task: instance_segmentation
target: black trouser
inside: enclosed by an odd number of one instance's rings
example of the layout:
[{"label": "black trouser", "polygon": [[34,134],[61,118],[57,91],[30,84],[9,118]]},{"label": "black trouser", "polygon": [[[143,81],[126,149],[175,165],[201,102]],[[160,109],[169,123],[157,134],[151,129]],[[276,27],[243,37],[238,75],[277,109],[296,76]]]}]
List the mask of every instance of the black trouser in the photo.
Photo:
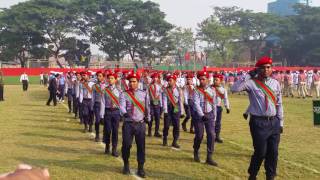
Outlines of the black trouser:
[{"label": "black trouser", "polygon": [[248,173],[253,176],[257,175],[261,165],[264,159],[264,164],[266,172],[266,177],[272,177],[276,176],[277,163],[278,157],[278,148],[280,140],[280,121],[276,117],[269,119],[262,117],[251,116],[250,123],[250,130],[253,142],[254,152],[251,158],[250,167],[249,165]]},{"label": "black trouser", "polygon": [[22,80],[23,90],[23,91],[27,91],[28,89],[28,81],[26,80]]},{"label": "black trouser", "polygon": [[4,100],[3,95],[4,89],[4,85],[0,85],[0,101],[3,101]]},{"label": "black trouser", "polygon": [[47,102],[47,105],[51,105],[50,104],[53,99],[54,106],[56,106],[57,102],[56,95],[56,91],[51,90],[50,92],[49,90],[50,96]]}]

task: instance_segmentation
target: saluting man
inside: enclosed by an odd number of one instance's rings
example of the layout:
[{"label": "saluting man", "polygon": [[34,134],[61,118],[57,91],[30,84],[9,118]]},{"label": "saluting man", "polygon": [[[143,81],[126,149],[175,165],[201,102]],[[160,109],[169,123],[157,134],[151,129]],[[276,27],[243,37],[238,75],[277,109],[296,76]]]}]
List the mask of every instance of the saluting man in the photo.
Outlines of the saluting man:
[{"label": "saluting man", "polygon": [[178,146],[178,142],[180,131],[180,125],[181,105],[180,107],[181,102],[181,98],[182,98],[179,90],[177,86],[176,85],[176,79],[177,79],[176,75],[170,75],[167,75],[168,87],[164,88],[163,97],[163,103],[164,119],[163,140],[163,146],[168,146],[167,139],[170,123],[171,122],[173,126],[173,138],[172,147],[176,148],[180,148],[179,144]]},{"label": "saluting man", "polygon": [[105,87],[104,91],[104,95],[102,97],[100,114],[101,118],[104,118],[104,142],[106,146],[105,147],[105,154],[109,154],[110,152],[110,140],[112,134],[112,156],[116,157],[120,156],[119,155],[117,151],[118,139],[118,134],[119,124],[120,120],[119,97],[122,91],[116,86],[116,84],[117,74],[109,72],[107,75],[108,80],[109,84]]},{"label": "saluting man", "polygon": [[148,124],[148,136],[151,137],[152,135],[152,126],[154,120],[155,122],[155,129],[154,136],[157,137],[162,137],[159,131],[160,120],[162,103],[162,88],[158,83],[160,77],[158,73],[155,73],[151,75],[152,81],[148,88],[148,91],[150,99],[150,106],[151,120]]},{"label": "saluting man", "polygon": [[208,72],[204,71],[200,71],[197,76],[200,81],[200,86],[196,88],[196,90],[194,93],[194,106],[197,113],[196,114],[197,118],[194,121],[195,135],[193,148],[194,148],[194,162],[200,162],[199,151],[200,146],[203,138],[204,132],[204,127],[207,135],[207,155],[206,162],[208,165],[217,166],[217,164],[212,158],[213,153],[214,153],[215,131],[216,107],[216,101],[215,103],[216,96],[215,91],[209,85],[209,76]]},{"label": "saluting man", "polygon": [[123,137],[122,146],[122,156],[124,163],[123,174],[130,174],[129,162],[130,152],[131,147],[134,136],[137,147],[137,152],[138,170],[137,175],[143,178],[145,177],[144,167],[145,159],[145,135],[146,125],[150,120],[150,100],[147,92],[138,89],[139,77],[136,73],[130,73],[127,78],[129,81],[129,90],[126,91],[120,94],[120,111],[124,118],[124,121],[122,131],[122,139]]},{"label": "saluting man", "polygon": [[222,110],[223,112],[222,104],[222,100],[226,109],[227,114],[231,113],[230,112],[230,105],[227,91],[221,84],[223,80],[223,75],[219,74],[218,74],[214,76],[214,83],[213,87],[215,91],[216,95],[216,110],[217,112],[215,124],[215,141],[218,143],[223,143],[223,141],[220,136],[221,128]]},{"label": "saluting man", "polygon": [[250,113],[250,130],[253,142],[254,152],[252,156],[248,171],[249,175],[249,180],[255,180],[263,160],[265,160],[266,179],[270,180],[274,179],[276,175],[278,156],[278,148],[280,140],[280,134],[283,130],[283,112],[281,92],[281,88],[279,82],[271,77],[272,71],[272,59],[268,57],[262,57],[256,64],[256,69],[252,70],[243,78],[236,82],[232,88],[233,92],[247,91],[250,103],[248,110],[249,115]]},{"label": "saluting man", "polygon": [[[92,127],[93,123],[91,105],[92,107],[92,88],[94,84],[94,82],[89,81],[91,74],[90,72],[84,72],[83,75],[83,80],[80,85],[79,97],[79,101],[81,105],[81,109],[84,126],[84,132],[86,133],[87,131],[92,132]],[[89,126],[89,130],[88,128]]]},{"label": "saluting man", "polygon": [[92,92],[92,100],[91,109],[94,113],[95,119],[95,130],[96,134],[95,141],[98,142],[100,141],[100,105],[102,100],[103,92],[103,91],[105,87],[104,74],[101,72],[103,71],[98,71],[97,73],[96,71],[97,82],[93,85]]}]

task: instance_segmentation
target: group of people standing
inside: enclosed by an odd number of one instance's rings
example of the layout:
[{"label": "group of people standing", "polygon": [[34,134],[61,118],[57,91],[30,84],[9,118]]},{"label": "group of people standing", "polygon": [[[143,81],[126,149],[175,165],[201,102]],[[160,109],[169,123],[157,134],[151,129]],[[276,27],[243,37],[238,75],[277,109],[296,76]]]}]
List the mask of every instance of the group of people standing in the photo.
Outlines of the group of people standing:
[{"label": "group of people standing", "polygon": [[[219,165],[213,159],[214,147],[215,143],[223,143],[221,136],[221,122],[223,109],[230,114],[230,105],[228,97],[228,89],[223,87],[232,81],[227,80],[225,74],[204,71],[183,73],[179,72],[164,72],[152,70],[137,73],[132,70],[109,69],[93,73],[89,71],[69,72],[65,75],[65,83],[64,90],[60,89],[60,74],[53,74],[49,82],[50,97],[46,105],[50,105],[51,99],[56,104],[57,91],[64,91],[68,101],[69,113],[73,112],[84,126],[83,132],[95,132],[95,141],[98,142],[102,140],[105,144],[105,153],[118,157],[118,141],[119,125],[122,120],[122,140],[121,155],[124,163],[123,174],[130,174],[129,162],[130,150],[134,138],[137,145],[138,176],[145,177],[144,167],[145,159],[145,138],[152,135],[156,138],[162,138],[162,146],[168,146],[169,126],[173,126],[172,134],[173,138],[171,145],[174,148],[180,148],[179,139],[181,126],[183,131],[188,131],[187,124],[191,118],[190,132],[195,134],[193,146],[194,162],[200,162],[199,150],[205,131],[207,136],[207,147],[206,164],[214,166]],[[255,179],[262,161],[265,159],[267,179],[273,179],[276,175],[276,169],[280,136],[283,130],[283,118],[281,93],[281,84],[272,77],[272,59],[264,57],[257,62],[255,69],[239,77],[229,86],[232,92],[246,91],[249,96],[250,104],[246,112],[250,117],[250,129],[255,151],[252,157],[249,169],[249,179]],[[163,130],[161,135],[160,128],[160,122],[163,116]],[[101,125],[103,123],[103,132],[101,133]],[[179,122],[183,118],[182,124]]]}]

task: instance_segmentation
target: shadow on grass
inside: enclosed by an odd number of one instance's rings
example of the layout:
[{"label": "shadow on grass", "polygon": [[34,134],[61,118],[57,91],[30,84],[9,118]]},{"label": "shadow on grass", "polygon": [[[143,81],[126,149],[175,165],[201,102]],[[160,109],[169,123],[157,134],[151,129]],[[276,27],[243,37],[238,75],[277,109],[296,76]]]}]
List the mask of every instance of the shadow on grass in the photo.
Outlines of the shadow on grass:
[{"label": "shadow on grass", "polygon": [[147,177],[150,177],[156,179],[175,179],[192,180],[197,179],[196,177],[196,173],[194,177],[186,176],[176,173],[161,171],[158,170],[160,169],[151,169],[153,170],[146,169]]},{"label": "shadow on grass", "polygon": [[49,159],[39,159],[23,157],[19,157],[15,159],[24,163],[30,164],[34,166],[43,167],[49,167],[49,172],[50,170],[50,166],[55,166],[62,167],[64,168],[73,170],[74,169],[79,169],[83,171],[100,172],[104,172],[108,171],[114,173],[121,173],[121,167],[110,163],[108,164],[103,164],[91,163],[86,159],[69,160]]},{"label": "shadow on grass", "polygon": [[36,145],[22,144],[18,144],[16,145],[21,146],[25,148],[29,148],[33,149],[40,150],[52,153],[62,153],[79,154],[101,154],[98,150],[92,149],[76,149],[76,147],[72,148],[73,147],[66,147],[58,146],[60,147],[55,146],[41,145]]},{"label": "shadow on grass", "polygon": [[73,128],[54,126],[49,126],[33,125],[18,125],[21,127],[26,127],[26,126],[31,128],[40,129],[44,129],[57,130],[64,131],[79,132],[83,132],[82,126],[78,128],[77,129]]},{"label": "shadow on grass", "polygon": [[65,141],[88,141],[88,138],[86,137],[70,137],[66,136],[54,135],[47,134],[33,133],[28,132],[27,133],[23,133],[19,134],[22,136],[26,136],[35,137],[44,138],[57,139]]}]

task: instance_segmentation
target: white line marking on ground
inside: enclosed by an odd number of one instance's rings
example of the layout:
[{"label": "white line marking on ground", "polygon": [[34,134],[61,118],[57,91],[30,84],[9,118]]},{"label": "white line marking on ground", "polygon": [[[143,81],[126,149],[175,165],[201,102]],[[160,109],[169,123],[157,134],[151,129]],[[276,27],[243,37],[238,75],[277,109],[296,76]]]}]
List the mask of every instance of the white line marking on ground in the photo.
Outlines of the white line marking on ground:
[{"label": "white line marking on ground", "polygon": [[[320,174],[320,172],[319,171],[315,169],[302,164],[291,161],[281,158],[278,158],[283,161],[284,161],[284,162],[300,168],[302,168],[306,170],[310,171],[316,174]],[[245,150],[252,151],[253,151],[253,148],[250,148],[237,143],[233,141],[228,140],[227,142],[231,144],[235,145]]]},{"label": "white line marking on ground", "polygon": [[[135,178],[137,180],[143,180],[143,178],[141,178],[135,174],[136,170],[134,169],[130,169],[131,174],[129,175]],[[100,149],[104,150],[105,146],[105,144],[101,142],[97,144],[101,147]],[[88,133],[89,138],[95,137],[95,134],[93,133]],[[115,158],[120,162],[123,163],[123,160],[119,157]],[[67,109],[68,111],[68,108],[65,104],[61,104]]]}]

